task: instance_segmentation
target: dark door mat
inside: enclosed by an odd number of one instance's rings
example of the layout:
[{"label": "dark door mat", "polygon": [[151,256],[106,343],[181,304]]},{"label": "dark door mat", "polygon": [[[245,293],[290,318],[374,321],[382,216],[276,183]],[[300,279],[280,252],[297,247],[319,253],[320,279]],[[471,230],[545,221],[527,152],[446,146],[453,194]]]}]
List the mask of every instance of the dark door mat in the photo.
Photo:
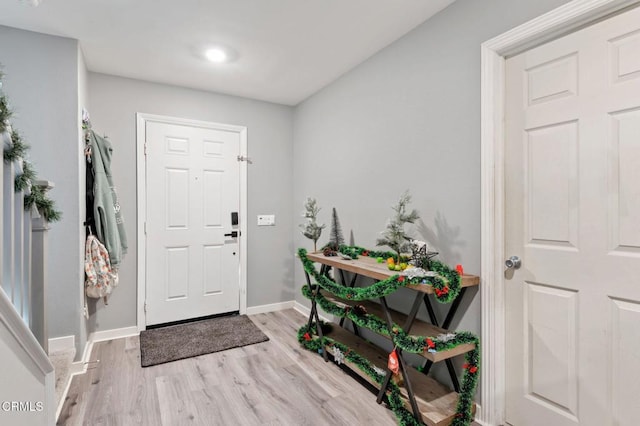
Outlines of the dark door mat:
[{"label": "dark door mat", "polygon": [[205,320],[142,331],[140,335],[141,365],[145,367],[197,356],[267,341],[270,339],[245,315],[239,315],[214,318]]}]

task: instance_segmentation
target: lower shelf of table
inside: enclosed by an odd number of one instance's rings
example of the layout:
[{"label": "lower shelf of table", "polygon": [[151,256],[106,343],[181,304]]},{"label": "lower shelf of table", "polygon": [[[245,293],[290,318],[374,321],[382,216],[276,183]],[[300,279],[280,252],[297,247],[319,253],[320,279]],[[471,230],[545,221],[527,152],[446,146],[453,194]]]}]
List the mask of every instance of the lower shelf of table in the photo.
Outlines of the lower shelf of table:
[{"label": "lower shelf of table", "polygon": [[[351,301],[340,299],[329,292],[325,290],[320,290],[322,296],[339,306],[349,305],[352,306],[359,305],[365,308],[367,312],[380,318],[385,318],[385,315],[380,304],[370,301]],[[420,355],[433,362],[437,362],[469,352],[475,348],[474,343],[466,343],[445,351],[441,351],[434,353],[430,353],[426,351]],[[415,318],[411,327],[408,331],[410,334],[415,335],[435,337],[441,334],[450,332]],[[407,315],[392,309],[388,309],[394,323],[402,327],[405,323],[407,319]]]},{"label": "lower shelf of table", "polygon": [[[409,368],[409,377],[424,423],[430,426],[442,426],[449,425],[454,418],[459,395],[438,382],[413,368]],[[342,328],[336,324],[332,324],[332,330],[326,336],[340,342],[367,359],[374,365],[386,371],[388,353],[374,345]],[[344,365],[378,389],[378,384],[356,366],[345,360]],[[408,401],[406,390],[400,382],[400,389],[407,408],[411,413],[411,407]],[[333,347],[325,347],[329,354],[333,354]],[[475,402],[472,410],[475,414]]]}]

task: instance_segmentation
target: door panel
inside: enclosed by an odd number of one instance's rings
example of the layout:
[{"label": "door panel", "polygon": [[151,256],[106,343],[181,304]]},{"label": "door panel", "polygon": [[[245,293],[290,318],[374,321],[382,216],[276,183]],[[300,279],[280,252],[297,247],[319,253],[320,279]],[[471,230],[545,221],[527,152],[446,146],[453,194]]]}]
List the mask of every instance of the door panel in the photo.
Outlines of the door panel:
[{"label": "door panel", "polygon": [[640,413],[638,405],[638,395],[640,395],[640,364],[637,359],[640,352],[640,312],[640,303],[614,299],[610,299],[610,306],[612,330],[610,353],[610,362],[612,366],[611,395],[612,412],[620,425],[626,425],[637,424]]},{"label": "door panel", "polygon": [[638,395],[640,340],[637,324],[640,319],[640,100],[640,10],[635,9],[508,59],[506,63],[505,216],[505,248],[507,256],[516,255],[522,259],[522,268],[505,272],[507,312],[506,324],[507,422],[515,426],[542,425],[635,425],[640,417],[640,406],[627,395]]},{"label": "door panel", "polygon": [[147,121],[147,160],[146,164],[147,182],[147,226],[146,251],[147,325],[169,322],[239,310],[239,260],[238,239],[224,235],[239,227],[231,225],[231,213],[239,210],[239,169],[238,160],[240,135],[236,132]]},{"label": "door panel", "polygon": [[610,247],[616,254],[627,255],[640,255],[640,198],[637,194],[637,188],[640,182],[640,151],[638,140],[640,133],[640,108],[629,111],[617,112],[610,114],[611,137],[609,150],[611,158],[609,175],[610,189],[609,217],[610,221]]}]

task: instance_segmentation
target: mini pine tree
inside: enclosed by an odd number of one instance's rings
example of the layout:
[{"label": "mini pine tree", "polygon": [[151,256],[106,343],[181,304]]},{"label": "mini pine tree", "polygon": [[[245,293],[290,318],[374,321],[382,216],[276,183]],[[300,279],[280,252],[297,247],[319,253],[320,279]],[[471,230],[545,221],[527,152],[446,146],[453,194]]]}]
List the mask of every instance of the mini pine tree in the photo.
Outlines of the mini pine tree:
[{"label": "mini pine tree", "polygon": [[410,238],[405,232],[404,227],[405,223],[413,223],[419,218],[419,214],[415,209],[407,214],[407,207],[411,200],[411,197],[407,190],[400,198],[397,205],[391,208],[395,211],[395,215],[387,221],[387,229],[381,232],[381,236],[376,243],[377,246],[387,246],[396,252],[399,262],[401,253],[410,247]]},{"label": "mini pine tree", "polygon": [[300,224],[301,231],[304,236],[314,241],[314,251],[317,250],[316,244],[321,235],[322,229],[326,226],[323,224],[318,226],[317,220],[317,216],[320,210],[315,199],[310,197],[306,199],[304,206],[305,210],[303,216],[306,220],[305,224]]},{"label": "mini pine tree", "polygon": [[341,245],[344,245],[344,239],[340,223],[338,218],[336,210],[334,206],[332,213],[332,219],[331,228],[328,245],[325,246],[337,251]]}]

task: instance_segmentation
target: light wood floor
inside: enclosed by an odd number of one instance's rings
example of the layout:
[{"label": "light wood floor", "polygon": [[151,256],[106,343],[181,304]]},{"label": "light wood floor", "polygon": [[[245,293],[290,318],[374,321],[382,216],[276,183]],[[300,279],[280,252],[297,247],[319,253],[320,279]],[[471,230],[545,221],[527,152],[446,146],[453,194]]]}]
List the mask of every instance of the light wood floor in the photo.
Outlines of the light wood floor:
[{"label": "light wood floor", "polygon": [[249,317],[271,338],[267,342],[146,368],[140,367],[139,338],[135,337],[96,343],[90,358],[100,360],[95,369],[74,377],[58,421],[59,425],[151,425],[155,426],[196,425],[396,425],[395,415],[383,405],[376,404],[374,395],[331,362],[325,363],[321,357],[301,348],[296,339],[296,331],[306,319],[294,309]]}]

